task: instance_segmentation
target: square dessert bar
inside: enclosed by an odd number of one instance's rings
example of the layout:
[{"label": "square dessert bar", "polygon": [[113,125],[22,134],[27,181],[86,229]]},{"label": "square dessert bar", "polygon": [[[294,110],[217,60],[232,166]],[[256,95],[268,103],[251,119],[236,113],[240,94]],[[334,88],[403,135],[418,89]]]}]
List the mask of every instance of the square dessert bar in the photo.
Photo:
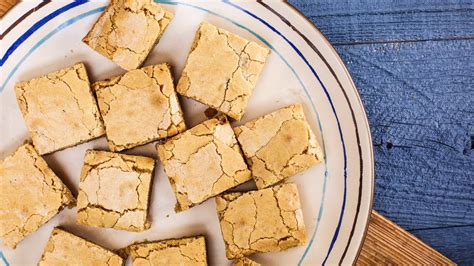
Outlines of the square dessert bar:
[{"label": "square dessert bar", "polygon": [[112,0],[111,2],[88,33],[83,39],[83,42],[99,53],[113,61],[121,67],[127,70],[135,69],[140,67],[163,33],[173,17],[172,13],[165,10],[158,4],[151,0]]},{"label": "square dessert bar", "polygon": [[185,124],[179,102],[174,88],[173,81],[169,67],[167,64],[149,66],[139,69],[130,71],[121,76],[116,77],[105,81],[100,81],[93,84],[93,88],[96,92],[100,111],[105,125],[109,146],[112,151],[120,151],[160,139],[167,138],[185,130]]},{"label": "square dessert bar", "polygon": [[50,266],[55,265],[59,266],[66,265],[97,265],[120,266],[124,265],[124,260],[118,255],[100,246],[59,228],[55,228],[52,233],[47,243],[41,259],[38,265],[43,266]]},{"label": "square dessert bar", "polygon": [[203,22],[198,29],[185,66],[177,86],[178,93],[196,100],[210,106],[215,109],[222,112],[235,119],[240,120],[246,108],[248,100],[264,65],[266,58],[270,52],[269,49],[257,43],[245,39],[208,23]]},{"label": "square dessert bar", "polygon": [[106,227],[130,231],[142,231],[148,229],[150,225],[147,219],[149,197],[155,161],[151,158],[140,156],[134,156],[102,151],[89,150],[86,153],[80,178],[78,199],[77,206],[77,223],[82,224],[99,227]]},{"label": "square dessert bar", "polygon": [[172,239],[146,243],[142,243],[134,244],[128,247],[126,251],[131,255],[132,265],[161,265],[165,266],[170,265],[207,265],[206,245],[204,236],[199,236],[197,237],[193,237],[178,239]]},{"label": "square dessert bar", "polygon": [[221,116],[206,121],[168,140],[166,143],[157,145],[158,154],[163,163],[165,172],[168,176],[177,198],[177,202],[176,211],[183,211],[212,197],[251,179],[251,175],[244,160],[232,130],[225,116]]},{"label": "square dessert bar", "polygon": [[305,229],[297,187],[295,184],[289,183],[264,189],[242,193],[230,193],[221,195],[216,198],[216,205],[226,249],[226,255],[228,259],[232,259],[250,255],[256,253],[280,251],[293,247],[305,244],[306,240]]},{"label": "square dessert bar", "polygon": [[57,71],[38,78],[16,84],[15,90],[19,106],[31,135],[33,143],[35,147],[41,155],[49,153],[75,145],[101,136],[105,133],[96,102],[91,90],[87,74],[85,67],[81,62],[73,66]]},{"label": "square dessert bar", "polygon": [[233,266],[258,266],[262,265],[246,257],[242,257],[235,260],[234,259]]},{"label": "square dessert bar", "polygon": [[251,167],[253,177],[259,189],[264,188],[277,183],[318,163],[323,160],[323,153],[318,143],[305,118],[301,104],[294,104],[261,117],[246,123],[233,129],[241,146],[248,163]]},{"label": "square dessert bar", "polygon": [[59,212],[62,208],[74,204],[75,200],[69,190],[47,165],[45,161],[30,144],[25,144],[16,150],[16,152],[0,162],[0,186],[1,190],[0,211],[0,235],[5,246],[14,248],[24,237],[35,231]]}]

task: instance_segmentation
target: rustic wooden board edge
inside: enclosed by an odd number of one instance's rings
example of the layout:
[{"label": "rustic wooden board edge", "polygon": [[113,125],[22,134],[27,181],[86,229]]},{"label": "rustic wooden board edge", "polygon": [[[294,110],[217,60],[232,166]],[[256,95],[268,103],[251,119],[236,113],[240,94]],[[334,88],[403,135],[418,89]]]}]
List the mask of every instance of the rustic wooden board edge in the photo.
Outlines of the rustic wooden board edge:
[{"label": "rustic wooden board edge", "polygon": [[375,211],[372,211],[366,237],[361,251],[357,260],[356,265],[379,265],[381,264],[400,265],[414,264],[419,265],[456,265],[455,263],[418,239],[397,225]]},{"label": "rustic wooden board edge", "polygon": [[19,0],[4,0],[0,1],[0,18],[4,16],[18,1]]}]

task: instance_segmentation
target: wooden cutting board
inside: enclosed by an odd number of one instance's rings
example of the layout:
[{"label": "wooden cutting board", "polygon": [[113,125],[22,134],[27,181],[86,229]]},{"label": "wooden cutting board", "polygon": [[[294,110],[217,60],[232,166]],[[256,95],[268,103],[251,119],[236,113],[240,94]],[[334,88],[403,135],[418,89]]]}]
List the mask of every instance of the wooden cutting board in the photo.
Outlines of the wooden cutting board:
[{"label": "wooden cutting board", "polygon": [[415,237],[394,223],[384,217],[375,211],[372,212],[367,233],[361,252],[356,263],[358,265],[422,265],[454,265],[456,264]]},{"label": "wooden cutting board", "polygon": [[0,18],[3,17],[4,14],[7,14],[5,13],[19,1],[15,0],[3,0],[1,1],[0,2]]}]

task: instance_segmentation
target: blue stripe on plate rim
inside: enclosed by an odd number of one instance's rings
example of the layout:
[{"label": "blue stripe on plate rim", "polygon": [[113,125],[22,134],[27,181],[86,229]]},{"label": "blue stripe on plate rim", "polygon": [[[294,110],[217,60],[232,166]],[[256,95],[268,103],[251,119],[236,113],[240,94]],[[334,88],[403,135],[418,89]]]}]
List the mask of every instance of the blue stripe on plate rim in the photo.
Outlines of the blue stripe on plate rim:
[{"label": "blue stripe on plate rim", "polygon": [[[347,163],[346,150],[341,127],[334,105],[328,91],[317,73],[297,47],[280,32],[267,22],[249,11],[227,0],[224,0],[223,2],[251,16],[262,23],[286,41],[297,53],[310,69],[320,83],[327,97],[336,118],[339,132],[342,141],[344,157],[344,188],[343,203],[339,220],[328,251],[323,264],[326,262],[333,248],[338,236],[344,212],[346,200],[347,180]],[[191,7],[214,15],[229,21],[235,25],[246,30],[266,44],[269,47],[282,59],[295,75],[302,86],[307,96],[311,102],[313,110],[316,114],[321,132],[324,132],[319,118],[319,114],[316,109],[307,89],[296,72],[281,54],[263,38],[248,28],[228,18],[204,8],[189,4],[175,1],[156,1],[163,4],[180,5]],[[88,2],[89,1],[80,0],[82,1],[75,1],[54,11],[36,23],[15,41],[13,45],[9,47],[6,53],[2,58],[0,62],[1,67],[13,52],[19,46],[38,29],[53,18],[73,8]],[[0,88],[1,93],[11,77],[25,60],[28,57],[42,44],[56,33],[79,20],[89,16],[103,11],[106,7],[100,7],[79,15],[61,24],[45,36],[29,50],[27,54],[21,59],[8,75],[6,80]],[[326,186],[328,175],[326,157],[325,160],[325,174],[321,204],[318,214],[316,227],[302,257],[298,264],[302,263],[312,244],[318,228],[321,217],[323,212]],[[8,263],[0,250],[0,257],[4,262]],[[323,151],[325,150],[324,143],[324,138],[322,133],[322,145]]]},{"label": "blue stripe on plate rim", "polygon": [[78,1],[74,1],[54,11],[41,19],[37,22],[17,39],[7,50],[0,60],[0,67],[4,65],[4,64],[13,52],[29,37],[46,23],[54,18],[59,15],[67,11],[68,10],[87,2],[86,0],[82,0]]},{"label": "blue stripe on plate rim", "polygon": [[[225,3],[235,7],[240,10],[256,19],[261,22],[270,29],[277,34],[283,38],[295,51],[309,68],[313,74],[317,79],[322,87],[327,97],[332,109],[336,119],[339,133],[341,140],[343,149],[344,167],[344,186],[343,201],[340,215],[336,229],[330,244],[330,246],[326,256],[323,262],[323,266],[325,264],[333,248],[338,236],[342,222],[343,217],[346,203],[347,181],[347,161],[346,148],[343,135],[342,130],[338,116],[331,98],[327,89],[323,83],[319,76],[315,70],[302,53],[293,43],[280,32],[270,24],[261,18],[247,10],[229,1],[224,0]],[[300,265],[306,256],[309,249],[313,243],[314,235],[313,235],[302,257],[299,262]],[[312,105],[315,110],[314,104],[310,98]],[[305,92],[309,95],[306,91],[305,87]]]}]

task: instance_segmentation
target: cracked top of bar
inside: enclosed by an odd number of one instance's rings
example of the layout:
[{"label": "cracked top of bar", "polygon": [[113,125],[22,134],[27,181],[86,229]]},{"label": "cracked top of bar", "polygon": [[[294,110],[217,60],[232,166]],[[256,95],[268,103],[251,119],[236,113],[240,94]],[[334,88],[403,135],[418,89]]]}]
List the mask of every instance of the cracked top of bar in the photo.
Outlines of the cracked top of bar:
[{"label": "cracked top of bar", "polygon": [[168,64],[158,64],[130,71],[121,76],[115,77],[105,81],[100,81],[93,84],[93,88],[96,92],[100,111],[105,125],[109,146],[112,151],[120,151],[161,139],[173,136],[186,129],[180,105],[174,88],[173,81]]},{"label": "cracked top of bar", "polygon": [[88,150],[85,156],[83,168],[81,172],[77,208],[77,223],[82,224],[99,227],[106,227],[130,231],[142,231],[148,229],[150,225],[147,219],[149,196],[154,164],[154,159],[148,157],[128,155],[102,151]]},{"label": "cracked top of bar", "polygon": [[177,198],[177,203],[176,210],[179,211],[185,210],[231,188],[251,179],[251,175],[243,158],[233,132],[225,116],[221,116],[206,121],[172,138],[165,143],[157,145],[158,154],[163,163],[165,172],[168,176]]},{"label": "cracked top of bar", "polygon": [[163,33],[173,17],[172,13],[163,9],[160,5],[151,0],[112,0],[111,2],[88,33],[83,39],[86,44],[99,53],[113,61],[124,69],[131,70],[140,67]]},{"label": "cracked top of bar", "polygon": [[0,186],[1,190],[0,211],[0,236],[6,246],[14,248],[24,237],[35,231],[60,211],[63,207],[72,205],[76,202],[70,191],[48,166],[44,160],[30,144],[25,144],[16,150],[16,152],[0,162]]},{"label": "cracked top of bar", "polygon": [[242,38],[236,35],[205,22],[203,22],[198,29],[185,66],[177,86],[178,93],[194,99],[212,107],[217,110],[222,112],[235,119],[240,120],[245,111],[248,100],[264,65],[266,58],[270,52],[268,48],[256,43]]},{"label": "cracked top of bar", "polygon": [[251,121],[241,126],[234,128],[238,141],[251,168],[253,177],[258,188],[264,188],[277,183],[318,163],[323,160],[323,153],[316,139],[305,118],[301,104],[293,104]]},{"label": "cracked top of bar", "polygon": [[55,228],[52,233],[47,243],[41,259],[38,265],[43,266],[84,265],[97,265],[120,266],[124,265],[124,260],[118,255],[100,246],[59,228]]},{"label": "cracked top of bar", "polygon": [[132,259],[132,265],[197,265],[207,265],[206,245],[204,236],[199,236],[197,237],[193,237],[178,239],[163,240],[154,242],[133,244],[127,248],[127,253],[129,253]]},{"label": "cracked top of bar", "polygon": [[217,210],[220,221],[221,228],[226,248],[226,255],[228,259],[232,259],[250,255],[256,253],[280,251],[293,247],[305,244],[306,240],[305,228],[300,203],[297,187],[295,184],[289,183],[264,189],[242,193],[229,193],[216,197]]},{"label": "cracked top of bar", "polygon": [[87,74],[85,67],[81,62],[73,66],[57,71],[38,78],[16,84],[15,88],[18,103],[23,116],[32,138],[33,144],[40,154],[45,154],[76,145],[83,142],[102,136],[105,132],[103,126],[95,99],[91,91]]},{"label": "cracked top of bar", "polygon": [[260,266],[262,265],[246,257],[242,257],[235,260],[234,259],[233,266]]}]

